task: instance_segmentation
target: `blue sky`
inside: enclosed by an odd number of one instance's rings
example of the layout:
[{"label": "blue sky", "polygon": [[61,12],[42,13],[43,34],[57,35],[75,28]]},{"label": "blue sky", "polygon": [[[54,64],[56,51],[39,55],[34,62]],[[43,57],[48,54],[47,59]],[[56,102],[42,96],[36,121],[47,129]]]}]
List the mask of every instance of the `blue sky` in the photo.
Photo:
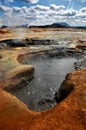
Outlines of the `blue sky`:
[{"label": "blue sky", "polygon": [[76,25],[85,26],[86,24],[86,0],[0,0],[0,26],[3,25],[13,26],[18,25],[24,24],[33,25],[39,25],[50,24],[56,22],[62,22],[62,21],[66,22],[71,25],[75,26]]}]

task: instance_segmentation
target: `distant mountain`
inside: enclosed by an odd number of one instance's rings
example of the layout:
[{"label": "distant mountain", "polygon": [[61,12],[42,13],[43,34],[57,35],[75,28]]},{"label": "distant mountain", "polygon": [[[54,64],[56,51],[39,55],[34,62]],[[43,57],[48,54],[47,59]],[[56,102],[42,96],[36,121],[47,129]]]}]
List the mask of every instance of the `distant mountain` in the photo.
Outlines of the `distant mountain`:
[{"label": "distant mountain", "polygon": [[9,28],[7,27],[14,28],[29,28],[27,27],[32,28],[69,28],[82,29],[86,29],[86,26],[71,26],[67,23],[65,22],[57,22],[53,23],[49,25],[34,25],[28,26],[28,24],[24,24],[16,26],[8,26],[4,25],[1,27],[0,28],[4,29],[2,28]]},{"label": "distant mountain", "polygon": [[74,28],[82,29],[86,29],[86,26],[75,26]]},{"label": "distant mountain", "polygon": [[8,26],[4,25],[0,27],[1,29],[8,28]]},{"label": "distant mountain", "polygon": [[28,24],[21,24],[23,25],[13,26],[8,26],[4,25],[1,27],[0,28],[3,28],[1,29],[6,28],[10,28],[8,27],[13,28],[27,28],[28,26]]},{"label": "distant mountain", "polygon": [[65,22],[58,22],[54,23],[50,25],[44,25],[40,26],[42,25],[38,26],[36,26],[32,25],[28,27],[31,28],[66,28],[71,27]]},{"label": "distant mountain", "polygon": [[71,27],[65,22],[58,22],[51,24],[54,26],[60,26],[67,27]]}]

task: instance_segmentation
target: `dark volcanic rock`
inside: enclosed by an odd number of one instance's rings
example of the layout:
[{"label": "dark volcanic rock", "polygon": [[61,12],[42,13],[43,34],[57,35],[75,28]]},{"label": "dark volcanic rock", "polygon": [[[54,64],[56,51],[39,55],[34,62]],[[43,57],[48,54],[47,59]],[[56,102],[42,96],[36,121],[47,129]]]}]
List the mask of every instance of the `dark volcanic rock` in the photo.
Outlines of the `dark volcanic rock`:
[{"label": "dark volcanic rock", "polygon": [[52,46],[47,46],[46,49],[45,49],[41,52],[45,52],[47,55],[51,57],[55,57],[55,56],[60,58],[63,57],[70,57],[68,56],[73,57],[80,57],[84,54],[82,54],[82,50],[80,49],[76,49],[79,47],[77,46],[76,48],[72,48],[68,47],[68,43],[70,42],[66,41],[65,40],[65,44],[63,41],[56,40],[55,38],[55,40],[51,39],[29,39],[25,38],[27,39],[18,40],[20,39],[14,39],[16,40],[12,39],[4,40],[0,41],[0,46],[1,50],[2,48],[17,47],[24,47],[28,46],[27,47],[31,45],[31,46],[34,45],[32,46],[39,45],[50,45]]},{"label": "dark volcanic rock", "polygon": [[78,43],[84,43],[86,41],[82,40],[78,40]]},{"label": "dark volcanic rock", "polygon": [[82,42],[75,47],[82,50],[86,50],[86,42],[82,41],[80,41]]},{"label": "dark volcanic rock", "polygon": [[7,47],[26,47],[27,46],[26,43],[21,40],[15,39],[16,40],[12,39],[8,39],[10,40],[6,40],[0,41],[1,47],[4,47],[2,46]]},{"label": "dark volcanic rock", "polygon": [[57,40],[43,39],[22,39],[24,40],[18,39],[7,39],[9,40],[4,40],[0,41],[1,46],[3,46],[3,44],[6,44],[6,46],[11,47],[25,47],[31,45],[58,45],[59,44]]},{"label": "dark volcanic rock", "polygon": [[[66,78],[65,79],[67,80],[64,80],[58,92],[55,93],[55,99],[57,103],[61,102],[62,100],[66,98],[69,94],[69,92],[70,94],[73,89],[73,84],[69,84],[65,81],[68,80],[69,80],[70,76],[70,74],[67,74]],[[65,86],[66,86],[66,87],[65,88]]]},{"label": "dark volcanic rock", "polygon": [[27,44],[28,45],[58,45],[58,41],[56,40],[44,39],[25,39],[25,41]]}]

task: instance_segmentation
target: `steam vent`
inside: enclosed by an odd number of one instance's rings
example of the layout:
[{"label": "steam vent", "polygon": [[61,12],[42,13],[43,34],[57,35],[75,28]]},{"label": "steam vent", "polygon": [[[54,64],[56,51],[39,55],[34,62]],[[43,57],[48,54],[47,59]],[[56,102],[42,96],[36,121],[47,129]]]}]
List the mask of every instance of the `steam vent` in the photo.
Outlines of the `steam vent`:
[{"label": "steam vent", "polygon": [[[34,27],[28,28],[18,28],[1,28],[0,31],[0,130],[86,130],[86,67],[86,34],[84,29],[68,28],[32,28]],[[24,34],[22,34],[22,38],[18,37],[18,31],[20,31],[23,30]]]}]

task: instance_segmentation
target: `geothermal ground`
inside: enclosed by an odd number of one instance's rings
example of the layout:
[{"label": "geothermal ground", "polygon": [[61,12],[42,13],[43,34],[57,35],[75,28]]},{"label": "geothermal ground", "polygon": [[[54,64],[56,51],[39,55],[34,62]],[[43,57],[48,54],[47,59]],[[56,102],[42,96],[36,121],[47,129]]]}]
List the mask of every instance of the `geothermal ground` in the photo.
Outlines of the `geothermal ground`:
[{"label": "geothermal ground", "polygon": [[25,28],[7,28],[3,29],[0,29],[0,112],[0,130],[68,130],[86,130],[86,67],[86,30],[78,29],[45,29],[31,28],[33,29]]}]

